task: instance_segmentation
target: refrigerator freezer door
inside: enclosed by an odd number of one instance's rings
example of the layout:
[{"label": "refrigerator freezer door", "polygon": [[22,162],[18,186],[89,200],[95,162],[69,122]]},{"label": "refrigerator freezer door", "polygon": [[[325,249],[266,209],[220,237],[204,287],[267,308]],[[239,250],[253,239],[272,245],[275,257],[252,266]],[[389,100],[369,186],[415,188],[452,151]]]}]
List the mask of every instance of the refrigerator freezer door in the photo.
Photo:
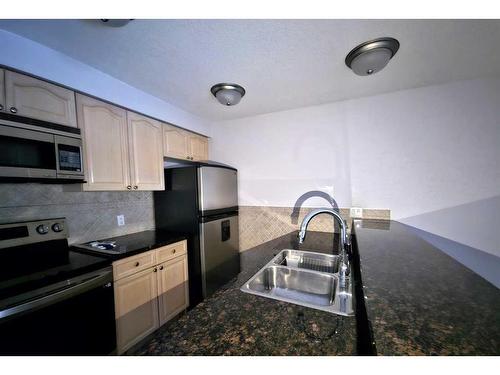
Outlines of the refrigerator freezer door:
[{"label": "refrigerator freezer door", "polygon": [[227,216],[213,220],[200,223],[200,231],[201,235],[200,239],[203,288],[203,294],[205,298],[209,296],[220,287],[237,275],[240,271],[239,252],[238,215]]},{"label": "refrigerator freezer door", "polygon": [[198,190],[199,198],[199,209],[203,216],[217,211],[231,208],[235,209],[238,205],[237,178],[237,171],[232,169],[216,167],[205,166],[198,168],[198,174],[199,186]]}]

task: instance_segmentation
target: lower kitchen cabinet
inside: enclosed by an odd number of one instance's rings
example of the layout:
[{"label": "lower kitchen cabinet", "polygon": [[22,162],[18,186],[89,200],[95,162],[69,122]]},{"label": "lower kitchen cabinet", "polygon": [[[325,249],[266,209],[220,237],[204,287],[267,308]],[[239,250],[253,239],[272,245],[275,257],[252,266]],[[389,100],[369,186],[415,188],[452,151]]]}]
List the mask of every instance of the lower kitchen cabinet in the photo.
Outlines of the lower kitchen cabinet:
[{"label": "lower kitchen cabinet", "polygon": [[[178,251],[186,248],[186,240],[130,257],[113,262],[115,302],[116,327],[117,335],[117,350],[119,355],[124,352],[157,329],[169,320],[188,307],[189,301],[187,254],[183,251]],[[160,263],[160,259],[164,259],[167,252],[173,257]],[[144,269],[142,266],[153,263],[151,267]]]},{"label": "lower kitchen cabinet", "polygon": [[159,305],[159,316],[160,326],[185,309],[189,305],[188,282],[188,275],[187,256],[183,255],[161,264],[158,269],[159,293],[158,297]]},{"label": "lower kitchen cabinet", "polygon": [[156,268],[151,268],[146,270],[122,279],[115,282],[115,306],[117,341],[118,353],[121,353],[154,331],[159,327],[158,302],[157,298],[158,292],[158,287],[157,272]]}]

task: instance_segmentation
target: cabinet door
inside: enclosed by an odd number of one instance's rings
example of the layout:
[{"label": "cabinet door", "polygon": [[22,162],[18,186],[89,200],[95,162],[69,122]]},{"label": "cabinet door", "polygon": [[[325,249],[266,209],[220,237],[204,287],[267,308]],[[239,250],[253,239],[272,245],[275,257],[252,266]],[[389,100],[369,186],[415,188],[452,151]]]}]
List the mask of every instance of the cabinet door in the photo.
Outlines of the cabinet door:
[{"label": "cabinet door", "polygon": [[5,95],[4,76],[4,70],[2,69],[0,69],[0,112],[2,112],[4,111],[6,107],[5,100]]},{"label": "cabinet door", "polygon": [[183,255],[160,264],[158,269],[159,289],[159,312],[160,326],[183,310],[187,308],[189,304],[189,302],[187,256]]},{"label": "cabinet door", "polygon": [[163,156],[162,125],[160,122],[132,112],[127,112],[128,121],[129,155],[132,186],[134,190],[164,190]]},{"label": "cabinet door", "polygon": [[163,136],[164,152],[164,156],[169,157],[180,159],[189,159],[188,138],[187,132],[179,128],[170,125],[164,124],[163,127]]},{"label": "cabinet door", "polygon": [[78,122],[82,132],[85,162],[84,166],[87,184],[84,185],[84,190],[126,190],[130,183],[130,172],[129,168],[126,111],[122,109],[83,95],[77,94]]},{"label": "cabinet door", "polygon": [[68,126],[77,127],[75,104],[75,92],[28,76],[5,70],[6,110],[10,113],[35,119],[51,122]]},{"label": "cabinet door", "polygon": [[208,138],[194,134],[189,136],[189,152],[191,156],[194,160],[208,160]]},{"label": "cabinet door", "polygon": [[115,301],[115,308],[117,335],[117,341],[118,353],[122,353],[146,336],[154,331],[159,327],[158,306],[158,290],[157,267],[146,270],[120,280],[114,283]]}]

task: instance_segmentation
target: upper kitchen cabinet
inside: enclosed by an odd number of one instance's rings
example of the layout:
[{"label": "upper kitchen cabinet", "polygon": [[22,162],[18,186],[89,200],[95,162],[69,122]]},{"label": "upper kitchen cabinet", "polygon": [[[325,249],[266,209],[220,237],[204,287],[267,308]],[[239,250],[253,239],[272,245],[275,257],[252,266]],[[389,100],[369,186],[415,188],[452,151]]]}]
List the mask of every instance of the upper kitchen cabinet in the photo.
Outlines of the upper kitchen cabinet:
[{"label": "upper kitchen cabinet", "polygon": [[130,166],[132,187],[135,190],[164,190],[163,156],[162,129],[162,125],[159,121],[131,112],[127,112]]},{"label": "upper kitchen cabinet", "polygon": [[191,160],[208,160],[208,139],[202,136],[194,134],[189,135],[189,143],[188,141],[189,149],[189,153],[191,157]]},{"label": "upper kitchen cabinet", "polygon": [[131,189],[127,133],[127,115],[125,110],[83,95],[77,94],[78,122],[82,132],[84,153],[85,176],[87,183],[83,186],[84,190],[124,190]]},{"label": "upper kitchen cabinet", "polygon": [[188,132],[176,127],[167,124],[163,124],[163,136],[164,152],[164,156],[169,157],[180,159],[185,159],[190,160],[188,145]]},{"label": "upper kitchen cabinet", "polygon": [[24,75],[9,71],[5,71],[5,110],[9,113],[34,119],[41,120],[73,127],[77,127],[75,97],[75,92],[56,85]]},{"label": "upper kitchen cabinet", "polygon": [[191,160],[208,160],[208,140],[207,138],[168,124],[163,124],[163,134],[164,156],[178,159]]},{"label": "upper kitchen cabinet", "polygon": [[83,185],[84,190],[104,191],[121,190],[163,190],[164,186],[162,134],[161,123],[157,121],[83,95],[77,94],[78,124],[82,131],[84,149],[86,178],[87,183]]},{"label": "upper kitchen cabinet", "polygon": [[4,70],[2,69],[0,69],[0,111],[4,111],[5,109],[5,96],[4,77]]}]

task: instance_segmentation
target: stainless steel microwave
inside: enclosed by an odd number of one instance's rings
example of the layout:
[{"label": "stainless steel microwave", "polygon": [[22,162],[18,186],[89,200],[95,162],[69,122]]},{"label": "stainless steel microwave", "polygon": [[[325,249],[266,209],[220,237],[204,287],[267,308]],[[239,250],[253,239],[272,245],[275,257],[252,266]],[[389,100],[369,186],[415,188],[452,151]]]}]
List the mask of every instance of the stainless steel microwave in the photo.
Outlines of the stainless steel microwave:
[{"label": "stainless steel microwave", "polygon": [[82,152],[82,142],[80,129],[49,123],[37,124],[13,121],[2,117],[0,121],[0,177],[18,179],[44,179],[77,180],[83,181],[84,175]]}]

